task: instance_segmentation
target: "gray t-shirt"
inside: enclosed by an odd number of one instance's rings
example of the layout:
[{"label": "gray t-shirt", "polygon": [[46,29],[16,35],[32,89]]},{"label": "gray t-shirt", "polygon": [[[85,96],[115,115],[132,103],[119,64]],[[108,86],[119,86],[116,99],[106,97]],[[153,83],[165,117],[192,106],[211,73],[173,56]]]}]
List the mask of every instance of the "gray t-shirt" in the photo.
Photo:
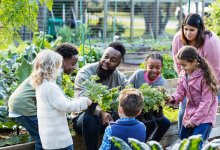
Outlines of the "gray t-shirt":
[{"label": "gray t-shirt", "polygon": [[[96,71],[97,71],[98,66],[99,62],[97,62],[95,63],[89,64],[80,69],[80,70],[77,74],[75,80],[75,97],[83,96],[84,92],[87,90],[82,84],[85,80],[89,79],[91,75],[97,75]],[[112,75],[105,80],[101,82],[104,85],[108,86],[109,89],[119,86],[120,86],[124,87],[127,83],[127,79],[125,77],[121,72],[116,69],[112,74]]]},{"label": "gray t-shirt", "polygon": [[[138,70],[134,72],[130,78],[129,77],[128,83],[134,85],[134,88],[139,88],[142,84],[146,83],[144,79],[144,74],[145,70],[143,69],[138,69]],[[159,86],[165,86],[166,84],[166,80],[160,75],[155,81],[150,84],[152,87]]]}]

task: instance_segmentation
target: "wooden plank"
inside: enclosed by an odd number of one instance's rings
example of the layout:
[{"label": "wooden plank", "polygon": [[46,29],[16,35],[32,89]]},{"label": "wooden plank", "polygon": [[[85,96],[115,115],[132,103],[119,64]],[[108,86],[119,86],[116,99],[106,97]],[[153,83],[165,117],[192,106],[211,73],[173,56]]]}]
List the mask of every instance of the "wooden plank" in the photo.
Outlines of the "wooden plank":
[{"label": "wooden plank", "polygon": [[124,63],[129,64],[134,64],[136,65],[140,64],[145,61],[145,58],[149,53],[156,52],[162,55],[167,54],[171,56],[171,54],[172,56],[171,51],[148,51],[146,52],[134,52],[126,53],[124,57]]},{"label": "wooden plank", "polygon": [[34,150],[35,149],[34,142],[30,142],[28,143],[20,144],[9,146],[4,147],[0,148],[0,150]]}]

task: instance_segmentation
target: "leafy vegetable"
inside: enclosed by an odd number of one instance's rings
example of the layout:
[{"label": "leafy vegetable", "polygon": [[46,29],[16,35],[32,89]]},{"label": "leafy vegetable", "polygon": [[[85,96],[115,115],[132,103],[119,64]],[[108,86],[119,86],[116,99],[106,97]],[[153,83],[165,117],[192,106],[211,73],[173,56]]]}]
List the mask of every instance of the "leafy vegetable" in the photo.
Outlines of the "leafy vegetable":
[{"label": "leafy vegetable", "polygon": [[95,75],[92,75],[89,80],[87,80],[81,84],[86,87],[87,91],[85,92],[85,96],[87,96],[94,102],[98,103],[102,110],[107,111],[111,109],[111,108],[115,108],[115,103],[117,103],[117,101],[116,100],[119,94],[119,87],[117,87],[110,89],[109,90],[107,86],[100,84],[102,83],[97,83],[97,80],[99,80],[99,77]]},{"label": "leafy vegetable", "polygon": [[178,119],[178,109],[174,109],[166,105],[163,106],[163,110],[164,116],[165,116],[172,122],[176,122]]},{"label": "leafy vegetable", "polygon": [[112,137],[109,138],[110,141],[111,139],[111,141],[114,145],[116,147],[120,150],[132,150],[128,144],[124,141],[121,139],[117,137],[112,136]]},{"label": "leafy vegetable", "polygon": [[144,83],[139,89],[140,93],[141,91],[144,97],[144,101],[145,105],[143,110],[146,112],[148,112],[150,110],[157,110],[157,111],[159,110],[159,106],[163,106],[165,103],[165,96],[161,88],[159,91],[158,88],[153,88],[149,85],[146,83]]},{"label": "leafy vegetable", "polygon": [[75,76],[71,76],[66,74],[63,74],[62,79],[62,86],[64,93],[68,96],[72,98],[73,96],[74,98],[74,82]]}]

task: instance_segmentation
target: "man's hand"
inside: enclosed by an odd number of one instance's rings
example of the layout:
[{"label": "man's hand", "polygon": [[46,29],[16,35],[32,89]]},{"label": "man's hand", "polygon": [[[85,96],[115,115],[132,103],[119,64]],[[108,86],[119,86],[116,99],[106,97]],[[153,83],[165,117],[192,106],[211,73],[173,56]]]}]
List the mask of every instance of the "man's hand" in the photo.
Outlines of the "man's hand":
[{"label": "man's hand", "polygon": [[109,123],[113,121],[113,120],[110,114],[106,112],[102,111],[101,110],[100,115],[102,119],[102,124],[105,125],[109,125]]}]

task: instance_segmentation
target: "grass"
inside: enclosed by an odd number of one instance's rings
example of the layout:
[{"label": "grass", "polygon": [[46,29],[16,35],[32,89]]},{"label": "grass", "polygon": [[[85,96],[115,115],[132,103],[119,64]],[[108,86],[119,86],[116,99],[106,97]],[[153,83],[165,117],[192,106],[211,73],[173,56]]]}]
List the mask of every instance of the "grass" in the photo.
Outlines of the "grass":
[{"label": "grass", "polygon": [[[117,12],[116,15],[117,16],[116,18],[117,24],[121,24],[125,29],[125,31],[121,36],[125,38],[129,38],[130,36],[130,13],[128,12]],[[133,34],[134,39],[137,38],[145,38],[147,37],[143,36],[145,31],[145,25],[144,16],[142,15],[134,15],[134,31],[133,29],[134,36]],[[114,12],[108,12],[108,16],[109,15],[107,20],[108,28],[113,28]],[[167,35],[172,38],[173,35],[177,32],[175,28],[167,26],[165,30],[165,35]]]},{"label": "grass", "polygon": [[174,34],[178,31],[176,29],[170,28],[166,28],[165,30],[165,34],[166,33],[170,35],[176,35]]},{"label": "grass", "polygon": [[[134,35],[132,36],[137,37],[143,36],[144,33],[144,29],[134,29]],[[130,37],[130,28],[126,28],[125,33],[122,34],[122,37]]]}]

